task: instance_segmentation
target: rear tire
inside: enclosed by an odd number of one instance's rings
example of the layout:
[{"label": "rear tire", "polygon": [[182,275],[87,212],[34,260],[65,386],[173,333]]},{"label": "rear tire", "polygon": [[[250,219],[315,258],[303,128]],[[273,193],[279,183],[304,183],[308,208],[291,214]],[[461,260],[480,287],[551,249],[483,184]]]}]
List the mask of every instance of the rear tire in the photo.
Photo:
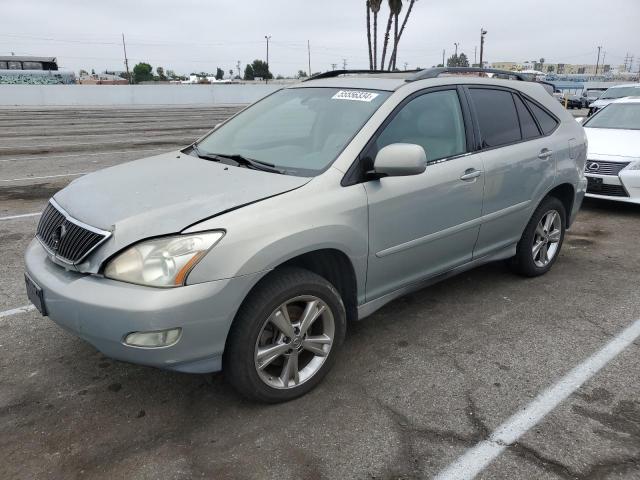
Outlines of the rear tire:
[{"label": "rear tire", "polygon": [[263,279],[247,298],[238,312],[230,330],[223,358],[223,369],[225,377],[234,388],[244,396],[253,400],[270,403],[284,402],[303,395],[313,389],[331,369],[346,333],[346,316],[344,304],[336,288],[324,278],[312,272],[300,268],[286,267],[274,271]]},{"label": "rear tire", "polygon": [[549,271],[559,256],[565,233],[566,219],[566,212],[563,204],[557,197],[549,196],[544,199],[536,209],[526,227],[516,249],[516,255],[510,260],[509,264],[513,271],[523,276],[532,277],[542,275]]}]

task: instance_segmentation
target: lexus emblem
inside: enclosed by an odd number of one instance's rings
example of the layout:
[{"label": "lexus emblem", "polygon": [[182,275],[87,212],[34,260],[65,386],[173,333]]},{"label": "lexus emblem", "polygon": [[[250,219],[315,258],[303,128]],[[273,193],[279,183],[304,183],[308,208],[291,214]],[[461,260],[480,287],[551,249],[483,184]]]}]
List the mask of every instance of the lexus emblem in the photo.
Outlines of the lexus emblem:
[{"label": "lexus emblem", "polygon": [[61,240],[63,239],[66,234],[66,227],[62,224],[55,228],[51,236],[51,247],[54,252],[57,252],[59,248]]},{"label": "lexus emblem", "polygon": [[587,165],[587,170],[590,172],[595,172],[599,171],[600,165],[596,162],[588,162]]}]

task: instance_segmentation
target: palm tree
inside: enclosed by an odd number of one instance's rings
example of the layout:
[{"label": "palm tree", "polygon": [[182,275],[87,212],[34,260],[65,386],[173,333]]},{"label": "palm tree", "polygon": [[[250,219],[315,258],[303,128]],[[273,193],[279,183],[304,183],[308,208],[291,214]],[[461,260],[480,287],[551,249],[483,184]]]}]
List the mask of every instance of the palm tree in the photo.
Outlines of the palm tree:
[{"label": "palm tree", "polygon": [[367,33],[368,48],[369,58],[369,67],[372,71],[373,67],[372,47],[371,30],[371,12],[370,1],[366,0],[366,11]]},{"label": "palm tree", "polygon": [[396,36],[394,47],[391,57],[393,64],[389,67],[394,69],[396,68],[397,54],[398,44],[406,26],[409,17],[412,11],[414,5],[417,0],[410,0],[409,6],[407,10],[399,32]]},{"label": "palm tree", "polygon": [[[389,9],[393,14],[393,51],[395,52],[398,46],[398,18],[402,9],[402,0],[389,0]],[[395,61],[393,53],[389,57],[389,65],[387,70],[393,70],[395,67]]]},{"label": "palm tree", "polygon": [[397,19],[398,15],[402,8],[402,0],[388,0],[389,10],[389,15],[386,28],[381,61],[381,69],[384,69],[384,67],[389,40],[390,32],[393,22],[395,17],[396,23],[396,35],[397,33]]},{"label": "palm tree", "polygon": [[373,63],[372,67],[375,71],[377,68],[377,20],[378,14],[381,8],[382,0],[369,0],[369,7],[373,15]]}]

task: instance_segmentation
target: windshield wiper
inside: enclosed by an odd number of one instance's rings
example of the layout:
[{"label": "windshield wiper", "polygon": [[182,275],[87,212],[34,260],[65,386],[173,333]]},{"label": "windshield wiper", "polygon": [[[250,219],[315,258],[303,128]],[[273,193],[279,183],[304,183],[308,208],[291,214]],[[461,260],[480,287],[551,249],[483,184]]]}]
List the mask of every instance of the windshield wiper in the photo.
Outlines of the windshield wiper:
[{"label": "windshield wiper", "polygon": [[278,168],[273,164],[253,159],[237,154],[204,153],[200,151],[196,142],[191,147],[193,152],[200,158],[219,162],[226,159],[234,161],[238,165],[243,165],[258,170],[281,174],[285,174],[285,171]]},{"label": "windshield wiper", "polygon": [[259,170],[266,171],[274,173],[284,174],[285,171],[278,168],[273,164],[250,158],[244,156],[239,154],[229,154],[213,153],[208,155],[219,158],[228,159],[232,160],[236,162],[240,165],[244,165]]}]

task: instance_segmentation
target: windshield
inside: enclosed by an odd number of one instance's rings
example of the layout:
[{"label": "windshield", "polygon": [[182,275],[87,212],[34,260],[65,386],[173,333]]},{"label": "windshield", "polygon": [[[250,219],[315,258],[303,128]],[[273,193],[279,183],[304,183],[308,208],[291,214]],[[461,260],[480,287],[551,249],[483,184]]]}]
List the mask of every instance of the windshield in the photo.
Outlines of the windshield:
[{"label": "windshield", "polygon": [[605,99],[624,98],[623,97],[639,95],[640,93],[640,88],[636,87],[621,87],[617,88],[610,88],[606,90],[600,98]]},{"label": "windshield", "polygon": [[603,94],[603,90],[587,90],[586,92],[586,96],[590,98],[596,98]]},{"label": "windshield", "polygon": [[603,128],[640,130],[640,103],[614,103],[609,105],[590,119],[590,120],[583,125],[587,128]]},{"label": "windshield", "polygon": [[275,166],[284,173],[305,176],[317,175],[330,165],[371,116],[389,96],[390,92],[367,90],[342,90],[335,88],[311,88],[286,89],[276,92],[245,110],[213,132],[197,145],[198,152],[203,155],[238,155]]}]

